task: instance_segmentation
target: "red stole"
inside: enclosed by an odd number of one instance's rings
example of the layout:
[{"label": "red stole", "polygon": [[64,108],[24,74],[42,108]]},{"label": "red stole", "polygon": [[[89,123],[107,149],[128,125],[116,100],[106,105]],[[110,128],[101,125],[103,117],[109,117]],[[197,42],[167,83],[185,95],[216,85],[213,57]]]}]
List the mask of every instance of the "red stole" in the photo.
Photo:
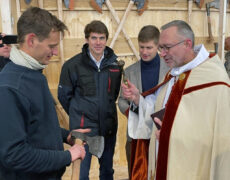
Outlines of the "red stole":
[{"label": "red stole", "polygon": [[[130,172],[131,176],[130,179],[133,180],[146,180],[148,175],[148,158],[149,144],[150,140],[148,139],[134,139],[132,140],[131,151],[131,169],[130,167],[131,174]],[[142,93],[142,96],[146,96],[152,94],[160,87],[166,83],[170,80],[172,76],[168,74],[167,74],[163,82],[147,91]]]},{"label": "red stole", "polygon": [[174,85],[172,88],[169,98],[166,105],[166,109],[161,130],[159,142],[159,147],[157,160],[156,179],[157,180],[166,180],[167,178],[167,173],[168,155],[169,143],[171,131],[176,113],[181,99],[184,92],[184,89],[191,70],[180,75],[178,80]]}]

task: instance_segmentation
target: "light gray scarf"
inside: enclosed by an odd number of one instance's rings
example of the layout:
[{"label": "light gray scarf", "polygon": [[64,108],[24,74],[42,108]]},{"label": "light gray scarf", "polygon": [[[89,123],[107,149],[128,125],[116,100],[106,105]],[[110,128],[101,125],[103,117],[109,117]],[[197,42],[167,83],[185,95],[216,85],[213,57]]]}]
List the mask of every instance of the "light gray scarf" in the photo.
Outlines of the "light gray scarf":
[{"label": "light gray scarf", "polygon": [[40,70],[45,68],[47,66],[45,65],[40,64],[37,60],[32,57],[24,52],[20,50],[14,45],[13,44],[10,54],[10,60],[16,64],[19,65],[35,70]]}]

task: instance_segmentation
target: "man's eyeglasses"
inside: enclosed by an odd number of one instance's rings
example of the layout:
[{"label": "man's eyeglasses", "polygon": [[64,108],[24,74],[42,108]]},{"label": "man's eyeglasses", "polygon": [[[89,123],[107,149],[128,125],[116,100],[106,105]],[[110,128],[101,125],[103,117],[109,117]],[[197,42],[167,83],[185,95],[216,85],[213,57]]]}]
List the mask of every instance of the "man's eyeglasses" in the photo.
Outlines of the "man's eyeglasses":
[{"label": "man's eyeglasses", "polygon": [[165,52],[169,52],[170,49],[184,42],[186,40],[183,40],[173,45],[167,46],[159,46],[158,49],[160,52],[164,51]]}]

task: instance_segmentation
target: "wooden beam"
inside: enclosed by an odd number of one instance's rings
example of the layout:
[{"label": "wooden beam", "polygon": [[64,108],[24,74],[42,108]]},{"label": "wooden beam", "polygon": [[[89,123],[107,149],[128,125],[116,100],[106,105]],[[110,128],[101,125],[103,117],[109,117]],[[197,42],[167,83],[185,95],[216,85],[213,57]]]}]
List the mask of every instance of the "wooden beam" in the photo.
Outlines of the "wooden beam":
[{"label": "wooden beam", "polygon": [[[151,10],[158,11],[188,11],[187,2],[188,1],[182,0],[173,0],[175,1],[167,0],[149,0],[148,7],[149,8],[145,11],[153,11]],[[75,0],[76,6],[75,6],[73,11],[95,11],[90,5],[89,0]],[[114,8],[117,12],[121,11],[125,11],[129,2],[129,0],[111,0]],[[46,0],[45,7],[45,9],[51,11],[55,11],[57,10],[57,6],[56,1],[52,0]],[[203,8],[201,9],[193,3],[192,11],[198,12],[203,11],[201,12],[206,12],[206,10],[205,6],[201,7]],[[21,0],[21,10],[24,11],[29,7],[25,4],[23,0]],[[37,6],[37,1],[39,0],[33,0],[31,3],[32,6]],[[103,11],[109,11],[108,7],[103,5],[102,10]],[[137,11],[137,10],[136,6],[132,6],[132,11]],[[211,12],[214,11],[218,11],[217,9],[211,8]],[[63,10],[65,11],[69,11],[69,9],[64,7]],[[205,0],[205,2],[209,2],[209,0]],[[5,0],[0,0],[3,1]]]},{"label": "wooden beam", "polygon": [[[130,47],[135,55],[138,61],[140,58],[140,57],[136,49],[131,40],[129,36],[125,30],[126,29],[122,28],[122,31],[126,39],[127,40]],[[112,15],[117,23],[118,24],[120,24],[120,20],[113,7],[110,1],[111,0],[106,0],[106,4]]]},{"label": "wooden beam", "polygon": [[219,1],[220,5],[219,20],[219,31],[218,48],[218,54],[222,62],[226,61],[224,59],[224,42],[225,38],[226,24],[226,14],[227,0],[221,0]]},{"label": "wooden beam", "polygon": [[38,2],[39,6],[39,8],[43,9],[44,7],[43,0],[39,0]]},{"label": "wooden beam", "polygon": [[[64,62],[64,52],[63,43],[63,39],[64,37],[62,33],[60,33],[60,41],[59,48],[61,63],[63,66]],[[58,14],[59,20],[63,21],[63,17],[62,12],[63,14],[62,5],[62,0],[57,0],[58,12]]]},{"label": "wooden beam", "polygon": [[121,20],[114,36],[110,45],[110,48],[114,48],[113,47],[118,36],[123,27],[124,24],[131,9],[134,4],[134,2],[132,1],[130,1],[126,10],[124,14],[124,15]]},{"label": "wooden beam", "polygon": [[2,32],[6,33],[7,34],[13,34],[13,28],[11,18],[12,18],[11,15],[11,0],[1,0],[0,3],[1,9],[2,25]]},{"label": "wooden beam", "polygon": [[17,16],[18,20],[21,15],[21,11],[20,0],[16,0],[16,4]]}]

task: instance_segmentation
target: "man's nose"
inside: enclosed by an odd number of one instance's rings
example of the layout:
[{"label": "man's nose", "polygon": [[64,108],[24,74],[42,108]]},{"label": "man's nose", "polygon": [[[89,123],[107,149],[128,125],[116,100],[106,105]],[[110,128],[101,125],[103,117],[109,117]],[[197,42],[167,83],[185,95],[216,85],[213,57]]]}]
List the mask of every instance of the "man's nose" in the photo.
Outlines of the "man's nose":
[{"label": "man's nose", "polygon": [[163,57],[166,55],[166,51],[162,49],[160,53],[160,56]]},{"label": "man's nose", "polygon": [[97,45],[98,44],[100,43],[100,39],[98,37],[96,40]]},{"label": "man's nose", "polygon": [[145,47],[142,51],[143,54],[146,54],[147,53],[147,49]]},{"label": "man's nose", "polygon": [[52,55],[53,55],[57,56],[58,54],[58,47],[56,47],[52,49]]}]

